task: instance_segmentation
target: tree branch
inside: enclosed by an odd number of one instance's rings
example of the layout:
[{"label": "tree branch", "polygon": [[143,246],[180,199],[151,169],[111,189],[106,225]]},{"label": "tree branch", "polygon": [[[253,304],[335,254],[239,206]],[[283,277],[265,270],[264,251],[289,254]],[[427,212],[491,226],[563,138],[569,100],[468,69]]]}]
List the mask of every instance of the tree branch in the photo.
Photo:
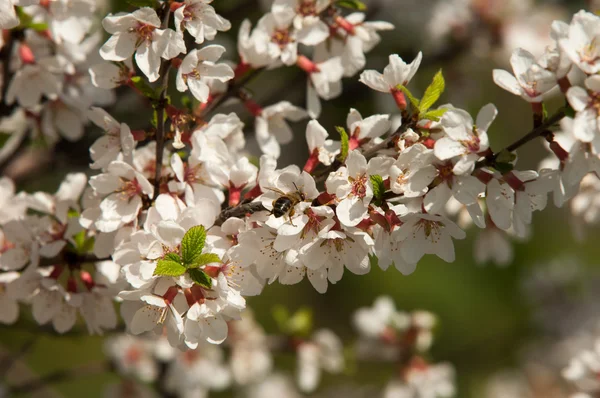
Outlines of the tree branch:
[{"label": "tree branch", "polygon": [[533,129],[528,133],[503,149],[486,157],[485,162],[484,160],[482,166],[489,166],[493,165],[500,154],[504,152],[514,152],[522,146],[536,138],[547,134],[550,132],[549,128],[553,126],[566,116],[564,108],[561,108],[554,114],[541,124]]},{"label": "tree branch", "polygon": [[[164,119],[169,79],[169,74],[171,65],[170,61],[165,60],[161,60],[160,75],[160,82],[161,92],[158,100],[156,112],[157,112],[156,148],[155,172],[154,189],[154,194],[152,199],[155,200],[160,192],[160,185],[162,170],[163,157],[165,142],[165,123]],[[168,27],[171,13],[168,3],[165,3],[166,9],[164,17],[162,21],[161,28],[164,29]]]}]

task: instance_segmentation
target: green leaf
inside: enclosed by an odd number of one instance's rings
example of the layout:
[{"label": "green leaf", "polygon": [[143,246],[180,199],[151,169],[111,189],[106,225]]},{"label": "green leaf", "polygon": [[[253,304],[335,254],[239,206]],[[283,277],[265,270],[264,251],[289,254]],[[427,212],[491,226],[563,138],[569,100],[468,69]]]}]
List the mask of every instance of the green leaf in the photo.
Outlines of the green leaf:
[{"label": "green leaf", "polygon": [[127,3],[135,7],[149,7],[154,8],[156,4],[156,0],[126,0]]},{"label": "green leaf", "polygon": [[186,268],[178,262],[172,260],[166,259],[160,259],[157,264],[156,268],[153,275],[160,276],[171,276],[176,277],[182,275],[186,272]]},{"label": "green leaf", "polygon": [[566,103],[564,110],[565,116],[572,118],[576,117],[575,116],[575,110],[571,107],[569,103]]},{"label": "green leaf", "polygon": [[421,119],[426,119],[434,121],[439,121],[441,117],[445,114],[448,109],[446,108],[439,108],[441,109],[431,110],[421,115]]},{"label": "green leaf", "polygon": [[439,98],[445,89],[445,81],[441,70],[439,70],[434,77],[432,82],[426,90],[424,96],[421,101],[419,107],[420,113],[424,113],[428,111],[431,106],[436,103]]},{"label": "green leaf", "polygon": [[312,330],[313,320],[313,313],[311,309],[307,307],[302,307],[292,315],[292,317],[288,321],[286,327],[288,334],[293,335],[308,336]]},{"label": "green leaf", "polygon": [[358,0],[338,0],[336,3],[337,6],[354,10],[363,11],[367,9],[367,6],[362,2]]},{"label": "green leaf", "polygon": [[167,253],[164,257],[164,259],[171,261],[178,262],[176,263],[182,264],[182,260],[180,256],[176,253]]},{"label": "green leaf", "polygon": [[544,121],[548,119],[548,111],[545,103],[542,103],[542,109],[543,119]]},{"label": "green leaf", "polygon": [[11,137],[13,135],[5,133],[4,132],[0,132],[0,148],[2,148]]},{"label": "green leaf", "polygon": [[408,88],[400,84],[396,86],[397,89],[402,91],[406,97],[408,97],[409,100],[412,106],[417,109],[419,108],[420,101],[415,97],[413,95]]},{"label": "green leaf", "polygon": [[506,150],[502,150],[498,155],[496,158],[496,162],[503,163],[510,163],[514,162],[515,159],[516,161],[516,154],[512,152],[510,152]]},{"label": "green leaf", "polygon": [[197,262],[202,253],[206,237],[206,229],[201,225],[190,228],[182,238],[181,247],[181,255],[183,264],[188,265],[188,266]]},{"label": "green leaf", "polygon": [[385,188],[383,178],[379,175],[371,175],[370,178],[373,188],[373,195],[377,202],[379,202],[382,198],[385,191]]},{"label": "green leaf", "polygon": [[337,126],[336,125],[336,130],[337,130],[341,137],[341,151],[339,155],[338,156],[338,160],[343,163],[346,159],[348,155],[349,147],[349,139],[348,135],[346,131],[343,127]]},{"label": "green leaf", "polygon": [[205,265],[212,263],[219,263],[222,261],[221,260],[218,255],[217,255],[213,253],[204,253],[199,256],[193,264],[189,265],[190,268],[198,268]]},{"label": "green leaf", "polygon": [[290,317],[289,311],[282,305],[275,305],[272,310],[272,315],[277,324],[280,331],[286,333],[286,326]]},{"label": "green leaf", "polygon": [[505,174],[513,170],[514,168],[513,164],[511,163],[500,162],[496,162],[494,166],[494,168],[502,174]]},{"label": "green leaf", "polygon": [[208,275],[203,271],[199,269],[188,269],[188,273],[191,279],[197,284],[205,288],[210,289],[212,288],[212,280],[210,276]]},{"label": "green leaf", "polygon": [[159,98],[156,94],[154,89],[144,80],[139,76],[132,76],[131,81],[136,88],[145,96],[149,98],[155,100]]}]

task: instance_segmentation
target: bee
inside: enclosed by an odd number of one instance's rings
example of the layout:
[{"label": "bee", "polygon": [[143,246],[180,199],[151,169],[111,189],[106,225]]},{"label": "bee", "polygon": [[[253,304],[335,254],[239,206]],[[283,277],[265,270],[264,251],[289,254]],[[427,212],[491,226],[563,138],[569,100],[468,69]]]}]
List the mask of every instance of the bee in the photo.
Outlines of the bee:
[{"label": "bee", "polygon": [[276,188],[266,188],[268,189],[281,195],[281,196],[274,200],[272,203],[273,208],[271,212],[277,219],[287,214],[292,223],[291,218],[295,213],[295,207],[297,204],[306,200],[305,194],[301,192],[298,188],[294,182],[296,192],[286,193]]}]

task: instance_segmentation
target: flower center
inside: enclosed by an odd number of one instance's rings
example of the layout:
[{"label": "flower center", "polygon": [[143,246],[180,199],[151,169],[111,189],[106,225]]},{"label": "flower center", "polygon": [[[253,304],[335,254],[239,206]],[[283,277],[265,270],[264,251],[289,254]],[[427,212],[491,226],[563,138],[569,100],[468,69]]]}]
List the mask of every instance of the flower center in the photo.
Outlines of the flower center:
[{"label": "flower center", "polygon": [[131,29],[131,31],[135,32],[137,35],[136,47],[140,46],[143,42],[151,42],[154,31],[156,27],[147,24],[139,23],[137,27]]},{"label": "flower center", "polygon": [[301,15],[304,16],[316,16],[317,12],[316,5],[314,0],[302,0],[297,8],[296,12]]},{"label": "flower center", "polygon": [[142,188],[137,179],[128,181],[126,180],[122,180],[121,187],[119,192],[122,194],[125,199],[130,199],[133,197],[142,193]]},{"label": "flower center", "polygon": [[290,36],[289,30],[287,29],[276,29],[273,33],[271,39],[271,41],[279,45],[280,48],[283,48],[291,42],[292,42],[292,38]]},{"label": "flower center", "polygon": [[351,194],[359,198],[363,198],[366,196],[367,190],[366,186],[367,180],[367,176],[364,174],[355,179],[351,179],[352,187]]},{"label": "flower center", "polygon": [[417,222],[416,227],[417,230],[423,228],[426,238],[431,238],[432,242],[435,243],[439,240],[440,230],[444,225],[441,222],[423,219],[422,219]]},{"label": "flower center", "polygon": [[600,58],[597,53],[596,38],[594,38],[589,44],[578,51],[581,61],[589,64],[593,64],[597,62]]}]

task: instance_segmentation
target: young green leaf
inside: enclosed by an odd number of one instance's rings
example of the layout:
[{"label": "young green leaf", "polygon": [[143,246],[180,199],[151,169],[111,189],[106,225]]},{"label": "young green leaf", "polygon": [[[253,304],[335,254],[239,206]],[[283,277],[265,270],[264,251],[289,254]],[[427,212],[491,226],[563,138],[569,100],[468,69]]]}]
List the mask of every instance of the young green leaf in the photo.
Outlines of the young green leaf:
[{"label": "young green leaf", "polygon": [[190,228],[182,238],[181,247],[181,255],[183,264],[188,266],[196,263],[196,262],[202,254],[202,251],[205,243],[206,235],[206,229],[201,225]]},{"label": "young green leaf", "polygon": [[209,276],[203,271],[199,269],[190,269],[189,268],[188,273],[191,279],[197,284],[203,287],[208,289],[212,288],[212,280],[210,276]]},{"label": "young green leaf", "polygon": [[163,257],[167,260],[173,261],[178,263],[181,264],[182,262],[182,260],[180,256],[176,253],[168,253]]},{"label": "young green leaf", "polygon": [[157,264],[156,268],[153,275],[160,276],[171,276],[176,277],[182,275],[186,272],[186,268],[179,263],[171,260],[165,259],[160,259]]},{"label": "young green leaf", "polygon": [[204,253],[199,256],[193,264],[189,265],[189,268],[198,268],[205,265],[213,263],[221,263],[221,260],[218,255],[217,255],[213,253]]},{"label": "young green leaf", "polygon": [[406,97],[408,97],[409,100],[411,104],[415,109],[419,109],[419,107],[420,101],[415,97],[413,95],[408,88],[400,84],[396,86],[397,89],[402,91]]},{"label": "young green leaf", "polygon": [[338,156],[338,160],[343,163],[346,159],[348,155],[349,147],[349,139],[348,135],[346,131],[343,127],[337,126],[336,125],[336,130],[337,130],[341,137],[341,151],[339,155]]},{"label": "young green leaf", "polygon": [[445,114],[448,109],[446,108],[439,108],[441,109],[431,110],[421,115],[421,119],[426,119],[434,121],[439,121],[444,114]]},{"label": "young green leaf", "polygon": [[358,0],[338,0],[336,3],[337,6],[354,10],[363,11],[367,9],[367,6],[362,2]]},{"label": "young green leaf", "polygon": [[133,76],[132,78],[131,76],[131,81],[136,88],[145,96],[151,99],[157,100],[156,99],[158,98],[156,94],[154,89],[149,85],[139,76]]},{"label": "young green leaf", "polygon": [[427,112],[432,105],[436,103],[445,89],[445,81],[441,70],[435,74],[432,82],[426,90],[424,95],[420,103],[419,108],[419,112],[423,113]]},{"label": "young green leaf", "polygon": [[379,175],[371,175],[370,178],[373,188],[373,195],[376,200],[376,201],[380,201],[385,191],[385,188],[383,178]]}]

